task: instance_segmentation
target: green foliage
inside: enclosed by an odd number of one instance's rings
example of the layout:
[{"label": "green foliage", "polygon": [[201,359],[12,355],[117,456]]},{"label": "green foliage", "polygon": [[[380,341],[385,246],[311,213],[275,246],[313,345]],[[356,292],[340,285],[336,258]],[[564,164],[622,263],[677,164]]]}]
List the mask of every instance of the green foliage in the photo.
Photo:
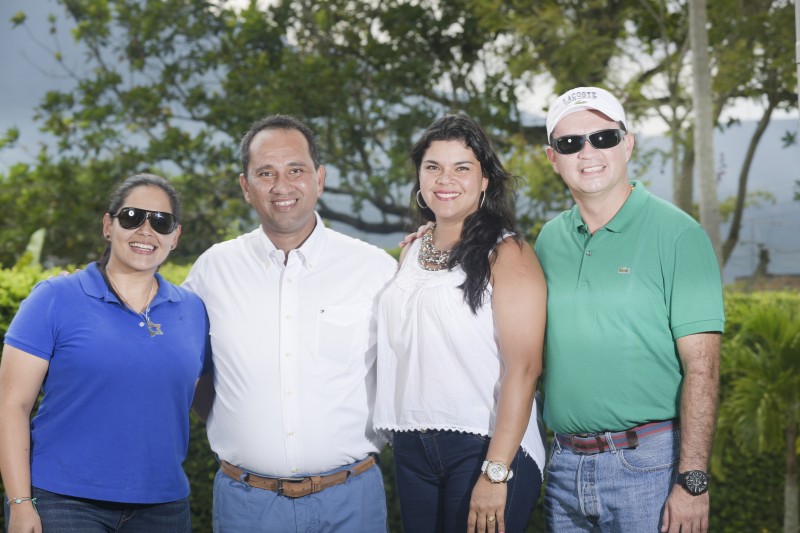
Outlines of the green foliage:
[{"label": "green foliage", "polygon": [[[798,429],[800,423],[800,294],[793,292],[773,292],[769,293],[740,294],[728,293],[726,300],[726,314],[729,326],[722,351],[721,368],[722,393],[711,470],[722,483],[730,481],[732,491],[742,493],[751,487],[735,487],[734,478],[739,479],[743,465],[731,460],[732,450],[756,457],[782,458],[784,468],[776,467],[771,480],[764,480],[779,489],[788,483],[797,484],[796,472],[791,472],[790,464],[796,464],[800,448]],[[794,528],[789,522],[792,515],[796,519],[799,502],[785,501],[777,496],[765,504],[774,506],[783,504],[787,530]],[[758,486],[754,489],[761,493],[781,494],[781,490],[769,491],[766,486]],[[793,491],[786,491],[786,496],[797,495],[797,486]],[[764,512],[753,509],[754,514]]]},{"label": "green foliage", "polygon": [[159,272],[166,280],[174,284],[179,285],[184,281],[190,270],[192,265],[190,264],[179,264],[171,262],[168,262],[161,265]]},{"label": "green foliage", "polygon": [[509,171],[520,177],[523,183],[518,183],[517,206],[517,219],[523,234],[530,242],[534,242],[543,224],[549,218],[551,213],[562,211],[571,207],[572,201],[567,189],[559,177],[555,175],[545,153],[544,145],[531,149],[526,138],[520,135],[515,135],[510,138],[509,156],[506,161],[506,165]]},{"label": "green foliage", "polygon": [[[722,533],[777,533],[782,531],[783,499],[783,455],[779,453],[757,454],[742,450],[734,445],[719,451],[721,455],[720,467],[729,474],[722,478],[712,474],[710,493],[711,495],[710,531]],[[719,429],[716,435],[717,440],[723,437]],[[727,394],[723,389],[723,400]]]},{"label": "green foliage", "polygon": [[7,129],[4,135],[0,139],[0,149],[9,146],[13,146],[19,138],[19,129],[16,127],[12,127]]},{"label": "green foliage", "polygon": [[[656,116],[666,120],[675,144],[669,155],[676,177],[692,176],[691,99],[686,88],[686,3],[651,0],[548,0],[541,2],[485,0],[445,0],[438,2],[350,0],[281,0],[260,8],[254,2],[239,10],[203,0],[166,0],[159,2],[92,0],[59,0],[60,12],[51,16],[52,32],[57,31],[56,18],[67,18],[89,66],[75,74],[76,87],[48,93],[36,110],[42,129],[57,139],[57,153],[43,146],[34,164],[13,166],[8,176],[0,176],[0,207],[14,215],[0,225],[0,265],[11,266],[21,254],[28,235],[38,227],[47,227],[44,255],[46,264],[90,261],[103,249],[96,218],[114,184],[134,172],[151,171],[171,179],[183,194],[185,235],[174,257],[189,262],[214,242],[238,234],[257,223],[239,191],[236,144],[251,122],[269,113],[291,113],[308,122],[318,133],[329,177],[319,207],[322,216],[371,233],[407,231],[411,175],[406,153],[420,130],[444,112],[470,112],[488,131],[514,172],[523,177],[518,212],[523,231],[532,239],[547,216],[567,203],[564,187],[538,152],[545,139],[543,125],[531,126],[519,110],[522,92],[558,91],[576,84],[605,84],[620,95],[632,120]],[[794,71],[787,45],[793,36],[791,3],[780,0],[718,0],[709,11],[715,95],[715,117],[737,99],[767,100],[770,109],[788,109],[796,105]],[[12,128],[0,144],[13,142],[18,134]],[[26,26],[22,12],[12,19],[15,26]],[[692,196],[678,204],[690,211]],[[77,212],[67,203],[77,201],[84,208]],[[645,157],[642,168],[652,164],[652,157]]]},{"label": "green foliage", "polygon": [[[717,440],[719,446],[727,446],[731,438],[740,446],[754,453],[786,451],[785,434],[787,427],[800,425],[800,334],[800,294],[787,292],[783,293],[759,293],[745,297],[740,295],[729,298],[728,317],[735,323],[722,352],[722,378],[730,390],[720,409],[719,424],[723,437]],[[719,475],[724,475],[724,470],[718,469]]]},{"label": "green foliage", "polygon": [[34,286],[41,281],[68,271],[75,270],[70,267],[63,267],[44,269],[37,265],[0,270],[0,337],[4,337],[10,323],[17,311],[22,300],[26,298]]},{"label": "green foliage", "polygon": [[189,449],[183,466],[188,478],[190,487],[190,502],[192,517],[193,533],[211,533],[213,493],[213,480],[218,467],[217,461],[208,443],[205,424],[198,419],[192,414],[190,420],[190,436]]},{"label": "green foliage", "polygon": [[[800,376],[798,349],[797,324],[800,308],[800,295],[796,293],[758,293],[750,294],[726,292],[727,331],[723,339],[721,398],[722,413],[715,441],[712,494],[711,529],[725,533],[747,531],[778,532],[781,528],[782,492],[784,455],[774,435],[761,423],[749,418],[737,419],[726,414],[731,407],[741,403],[737,398],[743,386],[746,391],[760,390],[775,401],[762,409],[754,408],[761,400],[754,396],[749,410],[768,417],[766,410],[781,409],[780,397],[796,398],[800,388],[790,384]],[[217,465],[207,441],[204,425],[192,415],[190,448],[184,465],[192,491],[191,501],[194,530],[199,533],[211,532],[212,484]],[[21,301],[37,282],[60,273],[60,269],[43,270],[39,266],[0,270],[0,334],[4,334]],[[381,456],[386,488],[391,531],[402,533],[391,450],[387,448]],[[165,278],[175,283],[183,281],[191,265],[167,263],[159,270]],[[530,532],[544,530],[541,497],[528,528]],[[744,436],[751,430],[738,424],[765,431],[763,440],[756,436],[742,437],[740,430],[745,429]],[[744,345],[765,360],[758,363],[740,353]],[[756,386],[742,385],[748,375]]]},{"label": "green foliage", "polygon": [[[45,255],[51,262],[92,260],[102,247],[97,222],[88,218],[104,211],[104,200],[115,183],[131,173],[147,170],[169,177],[183,194],[185,235],[174,257],[190,261],[211,244],[249,228],[256,222],[239,189],[236,144],[251,123],[269,113],[291,113],[308,122],[317,132],[328,173],[325,193],[318,204],[322,216],[372,233],[406,231],[411,174],[406,153],[421,129],[445,112],[466,111],[482,123],[503,150],[509,146],[509,137],[543,130],[522,125],[513,78],[496,58],[495,35],[483,31],[467,0],[449,0],[438,3],[358,0],[283,0],[258,9],[255,3],[240,11],[201,0],[165,0],[161,2],[90,0],[60,1],[90,65],[72,90],[48,93],[37,111],[44,130],[57,138],[58,158],[43,148],[35,165],[19,167],[1,180],[4,192],[0,205],[15,211],[15,226],[0,227],[0,264],[9,266],[22,251],[23,237],[38,227],[46,227]],[[83,212],[73,217],[65,198],[82,202]],[[527,197],[535,204],[544,195],[532,194]]]},{"label": "green foliage", "polygon": [[16,266],[41,265],[41,253],[43,245],[45,232],[44,228],[39,228],[31,236],[27,247],[23,255],[17,262]]}]

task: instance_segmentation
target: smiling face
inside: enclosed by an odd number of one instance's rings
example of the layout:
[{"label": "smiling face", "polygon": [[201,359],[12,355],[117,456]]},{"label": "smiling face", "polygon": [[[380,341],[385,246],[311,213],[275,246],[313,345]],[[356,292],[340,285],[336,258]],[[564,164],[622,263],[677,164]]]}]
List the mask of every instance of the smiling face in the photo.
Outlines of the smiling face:
[{"label": "smiling face", "polygon": [[[111,251],[107,267],[114,273],[130,273],[138,271],[154,272],[166,259],[170,251],[177,245],[181,230],[180,225],[168,235],[163,235],[153,230],[148,219],[138,228],[125,229],[120,226],[118,219],[106,213],[103,220],[104,234],[109,236]],[[143,185],[131,189],[122,201],[122,206],[143,209],[149,211],[158,211],[172,213],[170,199],[166,192],[159,187],[150,185]]]},{"label": "smiling face", "polygon": [[[627,176],[627,163],[632,153],[634,142],[634,136],[628,132],[618,146],[606,149],[597,149],[587,141],[579,153],[566,155],[557,153],[550,145],[545,151],[556,173],[560,175],[577,201],[595,196],[618,193],[626,195],[629,188]],[[600,113],[595,111],[583,110],[567,115],[554,128],[552,138],[555,139],[567,135],[582,135],[602,130],[620,128],[619,124]]]},{"label": "smiling face", "polygon": [[240,175],[240,183],[245,199],[257,212],[263,229],[272,242],[279,248],[285,251],[298,247],[312,232],[316,223],[314,209],[323,189],[325,172],[323,167],[315,168],[305,136],[299,131],[292,129],[264,129],[257,134],[250,145],[247,175]]},{"label": "smiling face", "polygon": [[424,154],[419,169],[419,177],[421,194],[426,204],[436,216],[437,223],[448,222],[463,224],[464,219],[478,209],[482,193],[488,187],[488,179],[483,174],[481,166],[474,153],[463,141],[456,140],[432,141]]}]

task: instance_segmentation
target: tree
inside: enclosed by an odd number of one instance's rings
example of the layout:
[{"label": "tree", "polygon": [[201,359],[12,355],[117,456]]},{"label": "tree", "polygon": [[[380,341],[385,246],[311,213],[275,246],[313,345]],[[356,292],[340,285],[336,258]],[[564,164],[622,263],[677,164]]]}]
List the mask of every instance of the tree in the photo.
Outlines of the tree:
[{"label": "tree", "polygon": [[[665,122],[672,144],[669,156],[673,174],[673,202],[688,213],[695,213],[692,177],[695,165],[693,113],[689,48],[688,0],[544,0],[537,2],[486,0],[471,0],[485,28],[506,37],[505,53],[511,70],[522,79],[554,82],[555,92],[577,85],[603,85],[620,97],[631,119],[659,118]],[[726,241],[722,244],[722,264],[726,262],[738,242],[743,210],[751,196],[747,189],[747,180],[758,144],[775,110],[796,108],[796,84],[789,46],[793,42],[792,3],[784,0],[710,0],[709,20],[710,72],[712,76],[712,117],[715,128],[727,128],[733,122],[723,123],[720,118],[728,107],[742,100],[750,100],[759,104],[764,111],[747,149],[745,162],[738,178],[739,188],[732,209],[732,221]]]},{"label": "tree", "polygon": [[752,452],[783,451],[785,458],[784,485],[784,532],[792,533],[798,532],[798,480],[797,461],[800,445],[798,430],[800,426],[800,297],[795,293],[765,294],[755,300],[731,297],[728,308],[729,321],[742,324],[740,329],[724,343],[722,357],[722,379],[729,384],[729,393],[721,402],[712,471],[723,477],[725,472],[720,471],[720,455],[732,442]]},{"label": "tree", "polygon": [[689,0],[689,30],[692,55],[692,96],[695,118],[694,122],[695,128],[694,142],[700,187],[700,220],[709,237],[720,264],[722,264],[720,234],[719,200],[717,194],[715,166],[714,165],[711,76],[708,48],[707,13],[705,0]]},{"label": "tree", "polygon": [[[291,113],[311,124],[321,139],[329,178],[319,208],[323,217],[366,232],[387,233],[406,230],[411,173],[406,152],[421,129],[445,112],[466,111],[486,128],[514,172],[525,177],[519,203],[520,220],[529,236],[552,212],[568,206],[567,194],[537,151],[546,142],[543,125],[520,113],[519,89],[531,86],[538,95],[578,84],[603,84],[619,95],[633,119],[660,116],[668,123],[673,142],[671,153],[677,205],[693,213],[691,179],[695,156],[688,75],[687,3],[680,0],[430,0],[279,0],[262,9],[254,2],[239,12],[213,0],[58,0],[85,55],[85,67],[74,69],[56,47],[54,57],[75,80],[74,90],[48,93],[36,111],[43,129],[57,138],[56,146],[43,149],[35,164],[16,168],[1,178],[4,209],[14,209],[17,218],[0,224],[0,264],[12,264],[35,228],[46,227],[45,255],[52,261],[82,262],[100,253],[96,226],[73,218],[68,198],[100,214],[109,188],[130,173],[147,170],[165,175],[176,183],[184,198],[186,231],[176,255],[190,260],[214,242],[235,235],[257,224],[238,191],[236,142],[253,121],[271,112]],[[793,66],[786,50],[791,39],[791,3],[784,0],[712,0],[709,35],[713,90],[713,119],[717,128],[724,108],[740,98],[754,99],[764,104],[765,113],[748,149],[723,258],[727,259],[736,244],[746,201],[749,164],[774,110],[795,107]],[[27,190],[36,189],[51,206],[45,211]],[[66,181],[81,176],[77,191]],[[16,16],[15,24],[24,26],[25,15]]]},{"label": "tree", "polygon": [[[282,0],[260,10],[254,2],[240,12],[206,0],[59,0],[75,26],[74,35],[86,52],[88,70],[71,71],[58,52],[55,56],[76,81],[75,90],[49,93],[38,109],[45,130],[58,137],[58,155],[41,156],[38,163],[5,179],[22,212],[30,205],[17,193],[25,184],[47,174],[58,180],[64,161],[79,167],[70,173],[86,176],[91,203],[127,174],[147,169],[174,179],[184,197],[186,231],[178,252],[190,259],[214,242],[254,225],[256,220],[240,199],[236,143],[252,122],[269,113],[295,114],[316,129],[329,173],[319,210],[323,217],[367,232],[386,233],[406,230],[411,176],[406,155],[416,135],[438,115],[463,110],[477,119],[505,149],[512,149],[514,136],[531,134],[522,124],[514,91],[515,81],[494,56],[494,36],[481,31],[465,0],[418,2],[407,0]],[[54,228],[48,226],[47,249],[51,256],[80,261],[86,250],[55,240]],[[53,207],[84,246],[88,227],[72,225],[64,210]],[[25,219],[34,228],[43,224],[32,216]]]}]

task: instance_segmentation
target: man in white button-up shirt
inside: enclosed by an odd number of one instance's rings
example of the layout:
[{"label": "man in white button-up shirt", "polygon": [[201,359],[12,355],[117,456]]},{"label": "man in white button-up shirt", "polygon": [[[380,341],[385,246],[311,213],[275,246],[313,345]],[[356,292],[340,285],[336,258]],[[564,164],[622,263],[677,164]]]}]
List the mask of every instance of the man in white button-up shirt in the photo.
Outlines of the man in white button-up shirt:
[{"label": "man in white button-up shirt", "polygon": [[[386,506],[381,473],[373,459],[385,443],[371,428],[375,385],[375,330],[374,311],[378,294],[395,274],[396,262],[381,249],[325,228],[314,208],[326,179],[314,135],[305,125],[291,117],[276,115],[255,123],[240,145],[242,168],[240,182],[246,201],[254,208],[262,223],[257,230],[214,246],[197,259],[184,285],[201,296],[207,307],[211,324],[215,395],[208,419],[208,439],[222,466],[214,481],[214,532],[232,532],[341,531],[367,532],[386,531]],[[197,390],[210,390],[210,379]]]}]

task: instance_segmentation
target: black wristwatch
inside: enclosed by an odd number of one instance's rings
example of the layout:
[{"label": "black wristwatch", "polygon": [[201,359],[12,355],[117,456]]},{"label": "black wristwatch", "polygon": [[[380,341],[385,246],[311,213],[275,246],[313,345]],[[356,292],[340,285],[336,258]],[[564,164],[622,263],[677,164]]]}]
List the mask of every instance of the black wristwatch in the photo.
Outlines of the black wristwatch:
[{"label": "black wristwatch", "polygon": [[709,478],[706,472],[698,470],[693,470],[682,473],[678,473],[677,478],[677,483],[683,487],[690,494],[694,496],[700,496],[708,490]]}]

